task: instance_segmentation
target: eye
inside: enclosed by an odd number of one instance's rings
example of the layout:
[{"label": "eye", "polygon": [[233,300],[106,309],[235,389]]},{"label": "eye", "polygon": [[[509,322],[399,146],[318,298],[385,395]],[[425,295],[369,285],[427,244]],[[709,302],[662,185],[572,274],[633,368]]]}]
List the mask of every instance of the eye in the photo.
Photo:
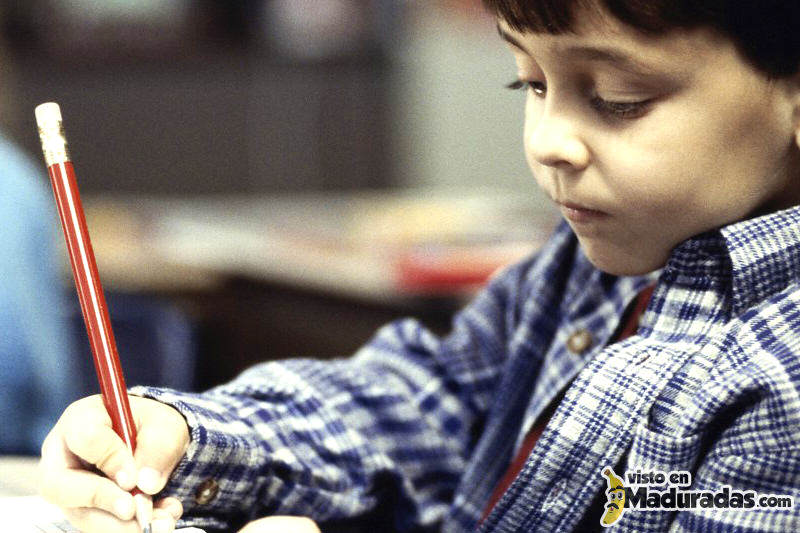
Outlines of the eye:
[{"label": "eye", "polygon": [[543,82],[535,81],[530,81],[516,80],[506,85],[506,89],[517,90],[531,89],[533,93],[542,98],[546,93],[546,86]]},{"label": "eye", "polygon": [[603,99],[598,96],[594,96],[590,100],[591,107],[600,113],[613,118],[626,119],[632,119],[641,117],[648,111],[651,100],[646,100],[631,102],[620,102],[610,101]]}]

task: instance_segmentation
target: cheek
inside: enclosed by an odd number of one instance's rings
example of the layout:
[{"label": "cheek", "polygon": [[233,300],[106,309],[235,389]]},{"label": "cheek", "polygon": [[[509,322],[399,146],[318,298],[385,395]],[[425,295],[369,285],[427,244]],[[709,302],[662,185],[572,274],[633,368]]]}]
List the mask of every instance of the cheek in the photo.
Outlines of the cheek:
[{"label": "cheek", "polygon": [[651,116],[639,126],[611,139],[602,149],[602,153],[614,155],[603,159],[601,172],[608,181],[609,189],[615,192],[616,200],[634,206],[647,216],[680,217],[693,217],[700,224],[709,216],[720,187],[726,187],[723,164],[732,156],[730,132],[713,126],[721,122],[707,119],[709,115],[697,112],[693,106],[675,105],[663,109]]},{"label": "cheek", "polygon": [[527,112],[526,115],[523,131],[523,147],[527,163],[530,169],[536,174],[537,166],[536,162],[532,154],[532,148],[531,143],[532,133],[534,126],[533,120],[529,119]]},{"label": "cheek", "polygon": [[618,183],[621,188],[628,187],[631,199],[641,201],[645,205],[655,201],[669,211],[682,210],[701,222],[719,224],[746,216],[764,193],[764,179],[777,173],[792,137],[791,111],[776,97],[753,98],[753,94],[765,94],[762,80],[732,82],[736,90],[721,93],[708,90],[703,95],[716,95],[717,98],[694,99],[668,109],[654,119],[655,126],[643,129],[611,149],[616,153],[629,153],[631,158],[618,158],[620,174],[636,178],[628,184]]},{"label": "cheek", "polygon": [[553,197],[553,189],[554,185],[552,181],[549,177],[550,173],[547,167],[538,162],[533,154],[531,142],[541,111],[541,101],[528,95],[526,99],[525,114],[525,119],[523,131],[523,145],[526,161],[531,172],[538,185],[549,195]]},{"label": "cheek", "polygon": [[523,140],[523,145],[526,158],[529,168],[535,173],[538,166],[532,154],[532,147],[531,142],[533,135],[540,113],[535,101],[533,101],[528,94],[526,98],[524,117]]},{"label": "cheek", "polygon": [[695,169],[689,164],[687,159],[679,154],[678,147],[665,144],[663,137],[658,143],[648,144],[646,139],[640,139],[635,143],[616,143],[606,149],[616,155],[614,159],[605,161],[601,173],[605,180],[608,190],[612,192],[615,201],[624,205],[633,205],[644,215],[651,216],[661,213],[671,213],[683,211],[687,205],[694,202],[700,190],[700,180],[696,178]]}]

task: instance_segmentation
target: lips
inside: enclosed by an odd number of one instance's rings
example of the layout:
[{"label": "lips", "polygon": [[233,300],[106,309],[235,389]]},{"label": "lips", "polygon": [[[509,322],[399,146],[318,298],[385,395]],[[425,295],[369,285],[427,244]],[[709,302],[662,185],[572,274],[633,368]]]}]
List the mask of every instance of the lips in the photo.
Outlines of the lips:
[{"label": "lips", "polygon": [[570,202],[557,202],[559,205],[562,213],[566,218],[575,223],[584,224],[598,221],[608,217],[609,215],[605,212],[589,208],[582,205]]}]

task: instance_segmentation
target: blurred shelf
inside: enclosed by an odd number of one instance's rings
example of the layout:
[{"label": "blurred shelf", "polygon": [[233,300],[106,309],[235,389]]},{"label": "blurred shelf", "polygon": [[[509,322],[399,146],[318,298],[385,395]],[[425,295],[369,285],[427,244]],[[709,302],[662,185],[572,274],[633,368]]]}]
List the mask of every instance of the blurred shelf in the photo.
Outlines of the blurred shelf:
[{"label": "blurred shelf", "polygon": [[226,278],[237,277],[286,285],[372,302],[394,302],[421,297],[465,295],[480,287],[496,269],[527,256],[545,241],[556,219],[513,195],[461,192],[457,194],[407,190],[380,193],[314,194],[250,197],[232,196],[183,199],[95,196],[86,199],[87,217],[101,273],[112,286],[124,289],[202,288],[217,285]]},{"label": "blurred shelf", "polygon": [[158,197],[88,195],[84,199],[89,227],[103,284],[110,290],[167,296],[193,319],[198,331],[197,382],[200,389],[222,383],[256,362],[289,357],[331,358],[352,355],[382,324],[411,315],[436,334],[447,333],[452,316],[495,270],[533,252],[545,240],[555,222],[552,212],[543,212],[516,193],[501,194],[484,191],[437,191],[412,189],[378,192],[285,195],[211,196],[178,199]]}]

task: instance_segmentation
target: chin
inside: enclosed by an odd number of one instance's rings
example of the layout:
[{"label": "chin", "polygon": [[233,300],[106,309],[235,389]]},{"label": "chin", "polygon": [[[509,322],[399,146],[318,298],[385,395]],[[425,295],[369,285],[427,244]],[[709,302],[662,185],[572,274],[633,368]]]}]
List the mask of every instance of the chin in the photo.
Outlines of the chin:
[{"label": "chin", "polygon": [[610,245],[588,245],[581,242],[582,249],[589,261],[598,269],[609,274],[619,276],[634,276],[648,274],[663,267],[667,260],[667,255],[655,257],[643,250],[622,250]]}]

